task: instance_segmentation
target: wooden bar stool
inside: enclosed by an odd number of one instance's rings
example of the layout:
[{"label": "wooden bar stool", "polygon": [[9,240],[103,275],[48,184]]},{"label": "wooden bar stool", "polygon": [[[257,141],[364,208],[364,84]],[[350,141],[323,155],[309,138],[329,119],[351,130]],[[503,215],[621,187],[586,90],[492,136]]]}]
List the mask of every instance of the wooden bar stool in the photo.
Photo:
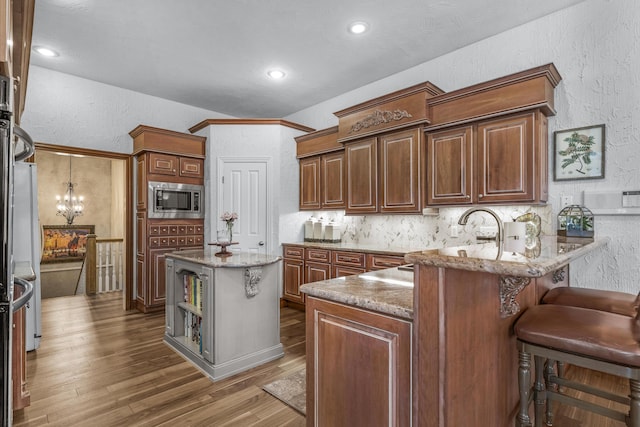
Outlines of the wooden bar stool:
[{"label": "wooden bar stool", "polygon": [[563,287],[557,287],[548,291],[542,298],[542,303],[580,307],[615,313],[632,317],[636,316],[640,296],[621,292],[587,288]]},{"label": "wooden bar stool", "polygon": [[[640,319],[609,312],[562,305],[544,304],[528,308],[516,322],[514,327],[519,351],[519,376],[520,409],[516,419],[516,427],[530,427],[529,406],[532,397],[534,401],[534,419],[536,427],[543,426],[543,417],[547,425],[552,425],[551,412],[546,404],[551,401],[557,401],[593,412],[624,422],[630,427],[640,427],[640,331]],[[630,397],[621,396],[584,384],[558,377],[553,372],[553,364],[544,365],[547,359],[560,361],[629,379]],[[565,389],[577,390],[628,405],[629,409],[627,414],[567,395]],[[535,362],[535,377],[532,387],[531,378],[531,359],[533,355]],[[562,385],[562,390],[556,387]]]}]

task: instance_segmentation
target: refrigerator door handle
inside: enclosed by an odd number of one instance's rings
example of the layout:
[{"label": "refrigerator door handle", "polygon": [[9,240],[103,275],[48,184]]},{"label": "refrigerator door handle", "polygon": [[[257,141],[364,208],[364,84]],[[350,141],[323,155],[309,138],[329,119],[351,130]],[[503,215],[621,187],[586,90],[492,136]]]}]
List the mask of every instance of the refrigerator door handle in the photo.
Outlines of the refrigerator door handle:
[{"label": "refrigerator door handle", "polygon": [[18,298],[14,300],[13,305],[13,312],[17,311],[21,308],[28,302],[31,297],[33,293],[33,284],[30,282],[20,278],[14,276],[14,285],[18,286],[23,288],[23,294]]},{"label": "refrigerator door handle", "polygon": [[14,155],[15,161],[20,161],[28,158],[32,156],[35,151],[34,147],[34,143],[29,134],[18,126],[14,125],[13,130],[14,135],[16,136],[24,142],[24,147],[25,149],[21,152]]}]

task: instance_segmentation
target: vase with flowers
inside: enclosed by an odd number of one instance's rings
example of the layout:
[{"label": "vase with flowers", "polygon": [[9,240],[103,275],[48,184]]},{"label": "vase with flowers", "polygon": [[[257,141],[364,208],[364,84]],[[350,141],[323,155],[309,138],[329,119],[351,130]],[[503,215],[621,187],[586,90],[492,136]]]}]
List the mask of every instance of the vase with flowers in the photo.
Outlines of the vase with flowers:
[{"label": "vase with flowers", "polygon": [[228,212],[226,211],[221,215],[220,219],[226,223],[226,227],[228,235],[229,242],[233,241],[232,237],[233,231],[234,222],[238,219],[238,216],[236,212]]}]

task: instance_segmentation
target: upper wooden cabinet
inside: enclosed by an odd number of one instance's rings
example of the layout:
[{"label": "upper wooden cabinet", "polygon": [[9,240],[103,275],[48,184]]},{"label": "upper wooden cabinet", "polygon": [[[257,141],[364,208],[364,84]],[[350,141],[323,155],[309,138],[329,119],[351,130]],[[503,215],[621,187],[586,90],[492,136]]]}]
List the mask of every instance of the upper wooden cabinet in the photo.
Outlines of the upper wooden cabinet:
[{"label": "upper wooden cabinet", "polygon": [[423,150],[421,146],[421,128],[412,128],[345,144],[347,177],[347,201],[346,212],[350,214],[379,213],[418,213],[422,210],[423,190]]},{"label": "upper wooden cabinet", "polygon": [[479,122],[473,125],[456,127],[427,134],[428,180],[427,205],[442,205],[526,203],[541,203],[546,201],[548,196],[547,131],[547,118],[537,109],[532,112],[517,114]]},{"label": "upper wooden cabinet", "polygon": [[297,143],[297,154],[299,159],[300,173],[300,188],[299,209],[304,210],[335,209],[345,209],[345,183],[344,146],[337,142],[337,126],[295,138]]}]

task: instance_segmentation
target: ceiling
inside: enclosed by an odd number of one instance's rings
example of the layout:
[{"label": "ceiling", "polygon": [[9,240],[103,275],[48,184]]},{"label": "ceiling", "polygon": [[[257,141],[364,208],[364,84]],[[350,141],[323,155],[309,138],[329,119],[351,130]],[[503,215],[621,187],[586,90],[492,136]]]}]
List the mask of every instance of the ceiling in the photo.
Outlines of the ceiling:
[{"label": "ceiling", "polygon": [[[32,53],[31,64],[236,117],[280,118],[498,33],[583,1],[578,0],[228,0],[36,0],[32,45],[43,45],[59,51],[59,57],[48,58]],[[356,36],[348,33],[347,25],[354,21],[367,21],[370,31]],[[273,66],[287,72],[286,79],[275,81],[266,76],[266,70]]]}]

